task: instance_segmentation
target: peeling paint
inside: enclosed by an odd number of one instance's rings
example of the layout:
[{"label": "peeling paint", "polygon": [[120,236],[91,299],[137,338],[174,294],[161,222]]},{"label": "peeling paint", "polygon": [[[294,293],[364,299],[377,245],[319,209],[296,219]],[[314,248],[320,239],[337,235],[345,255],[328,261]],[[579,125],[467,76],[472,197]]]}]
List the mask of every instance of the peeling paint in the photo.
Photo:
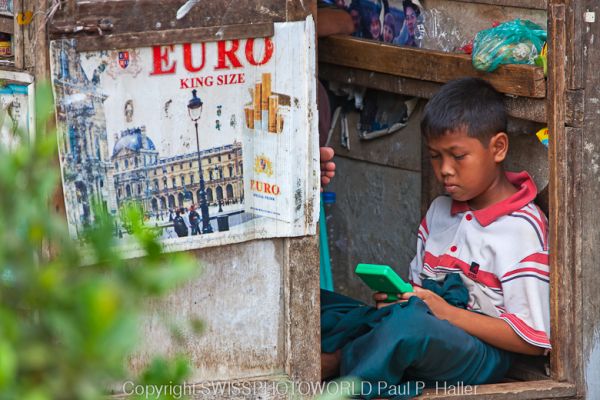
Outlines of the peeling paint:
[{"label": "peeling paint", "polygon": [[201,0],[189,0],[179,8],[177,12],[176,17],[177,20],[181,19],[187,15],[187,13]]},{"label": "peeling paint", "polygon": [[258,12],[262,14],[271,16],[276,17],[280,15],[280,13],[276,11],[274,11],[262,5],[261,5],[259,10],[258,8]]},{"label": "peeling paint", "polygon": [[169,108],[172,103],[172,99],[169,99],[169,100],[165,102],[164,107],[165,116],[166,118],[170,118],[169,112]]}]

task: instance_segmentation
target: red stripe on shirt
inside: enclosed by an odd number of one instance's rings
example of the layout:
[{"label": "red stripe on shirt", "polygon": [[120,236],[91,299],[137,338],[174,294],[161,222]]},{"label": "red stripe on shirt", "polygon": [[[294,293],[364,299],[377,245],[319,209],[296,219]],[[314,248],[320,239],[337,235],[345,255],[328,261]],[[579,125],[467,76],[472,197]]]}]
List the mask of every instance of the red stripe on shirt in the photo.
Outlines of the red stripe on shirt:
[{"label": "red stripe on shirt", "polygon": [[534,202],[533,204],[541,217],[542,222],[542,226],[544,227],[545,238],[544,239],[546,243],[546,245],[544,249],[547,250],[548,248],[548,234],[547,230],[548,226],[548,222],[546,216],[539,206],[537,206]]},{"label": "red stripe on shirt", "polygon": [[542,220],[541,220],[533,214],[523,209],[518,210],[514,212],[516,213],[522,213],[532,218],[536,224],[539,230],[541,231],[542,235],[543,245],[545,249],[546,247],[546,229],[545,225]]},{"label": "red stripe on shirt", "polygon": [[424,259],[424,263],[426,263],[434,269],[439,266],[447,268],[460,270],[464,275],[477,282],[491,288],[501,289],[501,282],[495,274],[485,271],[480,268],[476,274],[472,274],[470,270],[471,266],[465,262],[455,257],[445,254],[439,257],[437,257],[428,252],[425,252]]},{"label": "red stripe on shirt", "polygon": [[534,272],[545,276],[549,276],[549,272],[545,271],[535,268],[530,267],[527,267],[523,268],[519,268],[512,271],[508,272],[502,276],[502,279],[523,272]]},{"label": "red stripe on shirt", "polygon": [[532,328],[514,314],[503,313],[499,317],[507,320],[512,323],[517,330],[524,336],[532,341],[536,342],[542,345],[550,345],[549,339],[544,331],[539,331]]},{"label": "red stripe on shirt", "polygon": [[419,226],[423,227],[427,235],[429,235],[429,232],[426,221],[426,218],[423,218],[421,222],[421,225]]},{"label": "red stripe on shirt", "polygon": [[528,256],[519,262],[521,263],[530,262],[534,262],[548,266],[549,264],[549,255],[546,253],[536,253]]}]

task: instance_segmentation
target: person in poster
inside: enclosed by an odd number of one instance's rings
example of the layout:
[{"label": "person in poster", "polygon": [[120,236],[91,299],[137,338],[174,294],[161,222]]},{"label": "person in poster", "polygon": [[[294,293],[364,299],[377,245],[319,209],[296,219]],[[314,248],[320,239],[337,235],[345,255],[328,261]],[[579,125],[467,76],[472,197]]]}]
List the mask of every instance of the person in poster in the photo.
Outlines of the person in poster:
[{"label": "person in poster", "polygon": [[[418,31],[418,26],[420,22],[422,7],[418,0],[351,0],[348,4],[348,0],[319,0],[319,7],[335,7],[347,11],[350,15],[354,28],[353,36],[371,39],[399,45],[405,45],[419,48]],[[323,25],[320,29],[327,29]]]},{"label": "person in poster", "polygon": [[395,44],[405,45],[415,47],[419,47],[416,38],[418,19],[420,16],[420,8],[410,0],[404,0],[403,3],[404,21],[403,26],[400,32],[393,42]]}]

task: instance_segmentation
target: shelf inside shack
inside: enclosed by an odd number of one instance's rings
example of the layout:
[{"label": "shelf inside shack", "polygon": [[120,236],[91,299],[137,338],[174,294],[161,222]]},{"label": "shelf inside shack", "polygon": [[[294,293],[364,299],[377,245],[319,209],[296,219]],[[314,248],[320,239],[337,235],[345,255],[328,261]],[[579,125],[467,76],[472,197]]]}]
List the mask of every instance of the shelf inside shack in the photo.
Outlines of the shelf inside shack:
[{"label": "shelf inside shack", "polygon": [[[348,36],[340,35],[319,39],[319,62],[322,67],[329,65],[371,72],[371,79],[376,80],[379,73],[383,76],[393,76],[433,83],[444,83],[457,78],[467,76],[480,77],[490,82],[500,92],[514,96],[542,99],[546,97],[546,83],[542,67],[528,65],[502,65],[495,71],[491,73],[481,72],[472,67],[470,55],[453,53],[403,46],[393,45],[376,41]],[[339,68],[337,80],[342,82],[346,80]]]}]

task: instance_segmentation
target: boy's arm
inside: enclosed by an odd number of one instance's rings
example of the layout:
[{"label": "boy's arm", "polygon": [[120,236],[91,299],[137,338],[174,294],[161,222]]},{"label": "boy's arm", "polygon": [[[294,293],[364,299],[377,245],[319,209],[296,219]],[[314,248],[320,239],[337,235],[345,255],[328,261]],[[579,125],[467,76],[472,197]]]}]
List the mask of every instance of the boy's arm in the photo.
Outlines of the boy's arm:
[{"label": "boy's arm", "polygon": [[415,287],[415,292],[411,293],[406,293],[402,296],[405,301],[412,296],[416,296],[422,299],[429,307],[436,317],[446,320],[470,334],[491,345],[509,351],[523,354],[534,355],[543,355],[545,349],[531,344],[522,339],[504,320],[462,309],[453,306],[449,304],[442,298],[436,294],[426,289]]},{"label": "boy's arm", "polygon": [[454,325],[460,327],[468,333],[476,337],[485,342],[498,348],[513,352],[530,355],[543,355],[545,349],[531,344],[522,339],[509,325],[505,320],[450,306],[454,309],[446,319]]}]

